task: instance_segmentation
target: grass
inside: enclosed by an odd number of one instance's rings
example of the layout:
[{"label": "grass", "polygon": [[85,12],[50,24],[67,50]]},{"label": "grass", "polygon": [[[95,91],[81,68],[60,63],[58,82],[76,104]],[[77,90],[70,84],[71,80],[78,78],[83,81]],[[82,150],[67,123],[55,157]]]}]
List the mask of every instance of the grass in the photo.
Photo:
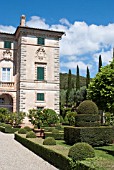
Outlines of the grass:
[{"label": "grass", "polygon": [[[93,158],[84,160],[85,161],[80,161],[83,163],[90,166],[91,167],[95,168],[97,170],[114,170],[114,156],[111,155],[107,152],[103,150],[100,150],[100,148],[103,149],[101,148],[109,150],[114,151],[114,145],[109,145],[111,146],[96,147],[95,150],[95,155],[97,155]],[[66,144],[64,141],[65,140],[56,140],[57,145],[52,146],[46,145],[44,146],[51,149],[61,154],[62,154],[67,157],[68,155],[69,149],[71,146]],[[41,138],[30,138],[32,139],[28,139],[34,142],[42,145],[43,143],[43,139]],[[26,136],[24,134],[20,134],[24,137]]]}]

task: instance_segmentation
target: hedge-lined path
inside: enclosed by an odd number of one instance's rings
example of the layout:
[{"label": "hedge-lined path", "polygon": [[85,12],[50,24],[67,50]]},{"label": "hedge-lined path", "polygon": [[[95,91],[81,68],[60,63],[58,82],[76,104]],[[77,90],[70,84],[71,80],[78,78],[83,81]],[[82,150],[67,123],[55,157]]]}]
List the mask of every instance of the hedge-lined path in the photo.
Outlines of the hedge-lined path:
[{"label": "hedge-lined path", "polygon": [[47,162],[43,160],[43,159],[36,155],[32,152],[26,148],[16,141],[14,139],[14,135],[12,134],[5,134],[1,132],[0,133],[0,170],[57,170],[57,168],[56,168]]}]

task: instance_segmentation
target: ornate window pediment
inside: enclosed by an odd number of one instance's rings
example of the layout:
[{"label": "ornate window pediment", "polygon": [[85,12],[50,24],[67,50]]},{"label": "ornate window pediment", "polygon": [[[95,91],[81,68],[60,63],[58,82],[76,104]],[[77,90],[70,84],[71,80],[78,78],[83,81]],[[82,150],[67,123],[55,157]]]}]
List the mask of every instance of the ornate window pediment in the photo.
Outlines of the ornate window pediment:
[{"label": "ornate window pediment", "polygon": [[8,48],[7,50],[3,51],[3,55],[2,60],[11,60],[12,61],[13,60],[12,53]]}]

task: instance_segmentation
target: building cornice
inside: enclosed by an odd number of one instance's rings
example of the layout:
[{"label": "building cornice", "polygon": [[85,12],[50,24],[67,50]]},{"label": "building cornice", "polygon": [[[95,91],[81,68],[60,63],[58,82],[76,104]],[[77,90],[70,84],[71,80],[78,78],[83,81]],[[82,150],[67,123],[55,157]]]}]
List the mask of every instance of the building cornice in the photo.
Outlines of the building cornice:
[{"label": "building cornice", "polygon": [[54,37],[59,39],[60,38],[61,38],[64,33],[65,32],[62,32],[50,30],[41,29],[28,27],[25,26],[21,27],[23,26],[18,26],[14,35],[15,35],[16,39],[20,36],[20,35],[25,36],[29,35],[39,37],[37,36],[48,37]]}]

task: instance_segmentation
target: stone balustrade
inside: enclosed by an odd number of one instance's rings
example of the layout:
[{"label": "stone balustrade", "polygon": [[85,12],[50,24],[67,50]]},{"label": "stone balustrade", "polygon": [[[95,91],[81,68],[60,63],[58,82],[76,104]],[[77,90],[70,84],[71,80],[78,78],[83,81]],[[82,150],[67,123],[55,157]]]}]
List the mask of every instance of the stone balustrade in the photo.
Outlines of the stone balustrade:
[{"label": "stone balustrade", "polygon": [[2,87],[5,88],[3,87],[8,88],[14,88],[14,82],[0,82],[0,87]]}]

